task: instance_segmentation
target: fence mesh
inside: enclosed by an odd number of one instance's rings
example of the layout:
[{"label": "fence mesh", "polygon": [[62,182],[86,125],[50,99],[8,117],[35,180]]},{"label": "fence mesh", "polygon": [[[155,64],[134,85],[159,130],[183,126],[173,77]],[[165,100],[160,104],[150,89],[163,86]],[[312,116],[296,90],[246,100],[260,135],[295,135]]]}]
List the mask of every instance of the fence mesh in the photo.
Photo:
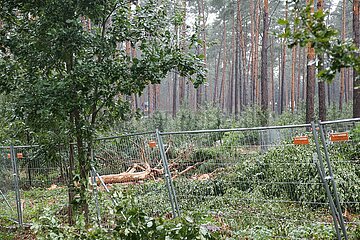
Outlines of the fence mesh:
[{"label": "fence mesh", "polygon": [[[93,196],[90,206],[91,218],[112,225],[114,208],[111,201],[118,200],[116,195],[104,192],[108,189],[135,195],[141,207],[152,216],[164,216],[173,217],[177,213],[201,214],[204,224],[211,230],[234,232],[241,239],[264,239],[275,238],[308,239],[317,237],[336,238],[332,213],[329,209],[329,196],[324,187],[324,183],[328,184],[335,200],[339,198],[341,213],[344,217],[346,227],[350,234],[359,230],[360,218],[360,119],[353,120],[326,122],[320,123],[315,131],[307,125],[277,127],[157,133],[144,133],[97,139],[93,146]],[[1,222],[19,220],[18,207],[20,203],[23,212],[24,222],[32,222],[39,217],[45,207],[65,217],[68,203],[66,183],[69,179],[69,149],[26,146],[14,147],[12,162],[10,147],[0,147],[0,194]],[[317,131],[322,138],[324,145],[316,147],[314,135]],[[20,200],[16,200],[16,183],[15,179],[19,180]],[[17,168],[14,175],[14,160]],[[331,177],[330,168],[335,178]]]},{"label": "fence mesh", "polygon": [[172,133],[166,133],[162,134],[167,150],[167,156],[181,211],[198,212],[218,221],[233,231],[238,232],[240,238],[269,237],[307,237],[315,236],[317,231],[326,228],[332,233],[332,219],[329,210],[326,195],[313,157],[315,148],[309,126],[300,126],[288,128],[251,129]]},{"label": "fence mesh", "polygon": [[321,124],[323,128],[323,134],[328,154],[328,158],[334,173],[334,178],[337,185],[337,191],[339,198],[340,206],[341,204],[345,223],[347,225],[348,231],[355,229],[360,225],[360,148],[360,118],[348,121],[342,122],[333,121],[335,122],[325,122]]},{"label": "fence mesh", "polygon": [[[146,133],[142,134],[138,134],[122,136],[111,138],[106,138],[97,140],[94,146],[94,165],[97,172],[110,190],[114,189],[123,192],[131,193],[137,196],[137,199],[142,207],[148,212],[154,215],[162,215],[167,213],[171,213],[171,203],[169,202],[168,191],[163,177],[164,173],[163,163],[160,156],[158,143],[155,133]],[[105,191],[100,185],[99,193],[102,198],[100,201],[100,209],[106,210],[109,200],[109,194],[101,194]],[[106,216],[109,212],[102,213],[102,218],[107,219],[112,217]],[[99,185],[99,179],[97,179]]]},{"label": "fence mesh", "polygon": [[17,221],[17,211],[15,193],[14,179],[13,168],[11,159],[10,154],[10,147],[0,147],[0,162],[1,160],[0,169],[0,209],[2,209],[0,217],[0,224],[5,224],[11,222]]},{"label": "fence mesh", "polygon": [[17,164],[18,172],[20,193],[24,222],[27,223],[31,223],[40,216],[45,209],[59,210],[57,208],[63,209],[64,212],[58,214],[64,214],[67,203],[67,191],[65,186],[67,179],[68,173],[66,152],[59,148],[54,147],[50,149],[38,146],[15,146],[14,149],[15,159]]}]

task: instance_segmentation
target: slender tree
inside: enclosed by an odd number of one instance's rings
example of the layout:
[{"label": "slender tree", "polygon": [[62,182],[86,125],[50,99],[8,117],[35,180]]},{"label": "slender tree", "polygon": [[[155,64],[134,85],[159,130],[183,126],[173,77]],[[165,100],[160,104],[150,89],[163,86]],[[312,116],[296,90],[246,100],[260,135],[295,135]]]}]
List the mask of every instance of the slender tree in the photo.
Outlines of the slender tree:
[{"label": "slender tree", "polygon": [[[343,67],[340,71],[340,86],[339,105],[339,110],[342,111],[343,109],[344,91],[345,86],[346,69],[344,68]],[[346,1],[348,0],[343,0],[342,5],[342,34],[342,40],[345,40],[346,34]]]},{"label": "slender tree", "polygon": [[291,76],[291,108],[291,112],[294,113],[295,109],[295,85],[296,67],[295,68],[297,59],[296,58],[297,46],[292,48],[292,59]]},{"label": "slender tree", "polygon": [[232,31],[231,50],[231,60],[230,77],[230,81],[228,91],[228,99],[227,106],[229,114],[232,114],[234,98],[234,81],[235,75],[234,77],[235,65],[236,52],[235,41],[235,20],[233,15],[232,17]]},{"label": "slender tree", "polygon": [[234,85],[234,113],[236,118],[237,118],[239,114],[240,106],[239,106],[241,95],[240,97],[241,91],[241,79],[240,81],[241,76],[240,72],[239,72],[241,68],[239,61],[240,55],[239,56],[240,46],[239,47],[240,43],[241,42],[240,37],[240,21],[241,16],[240,11],[240,0],[237,0],[237,5],[235,30],[236,34],[235,49],[235,67],[234,72],[235,70],[234,76],[235,74]]},{"label": "slender tree", "polygon": [[[359,72],[357,72],[354,68],[353,73],[353,117],[360,117],[360,81]],[[360,0],[353,0],[353,24],[354,44],[359,48],[360,46],[360,21],[359,16],[360,4]],[[359,54],[356,54],[357,57],[359,57]]]},{"label": "slender tree", "polygon": [[[315,50],[311,45],[311,43],[307,43],[307,72],[306,93],[306,123],[309,123],[313,121],[315,116],[314,115],[314,105],[315,85],[315,75],[316,71],[315,62]],[[314,11],[314,7],[311,1],[312,0],[307,0],[307,4],[311,4],[311,13],[315,12]]]},{"label": "slender tree", "polygon": [[271,105],[273,113],[275,110],[275,89],[274,72],[274,60],[275,62],[274,55],[274,42],[273,38],[270,38],[270,60],[271,68],[270,66],[271,76],[270,74],[271,80],[270,97]]},{"label": "slender tree", "polygon": [[261,107],[263,116],[262,119],[262,124],[263,126],[267,125],[268,119],[268,100],[269,102],[268,95],[268,39],[269,17],[269,11],[268,0],[264,0],[263,25],[263,36],[262,40],[261,59]]},{"label": "slender tree", "polygon": [[[241,111],[243,107],[241,106],[246,106],[247,104],[248,99],[247,88],[249,80],[249,68],[248,68],[250,60],[248,62],[247,57],[247,48],[245,43],[246,41],[246,34],[243,27],[243,24],[241,12],[241,0],[237,0],[237,8],[238,16],[237,21],[238,19],[239,36],[241,55],[241,63],[239,67],[239,72],[241,68],[242,65],[242,74],[239,74],[239,88],[240,86],[241,90],[239,93],[240,101],[239,105],[240,111]],[[240,55],[239,58],[240,60]]]},{"label": "slender tree", "polygon": [[[318,82],[318,92],[319,112],[319,120],[325,121],[326,119],[326,98],[325,89],[326,91],[325,85],[325,81],[321,80],[319,81]],[[317,3],[317,8],[319,12],[322,12],[324,8],[324,1],[322,0],[318,0]],[[319,68],[320,72],[323,68],[323,54],[318,54],[319,64],[318,70]]]},{"label": "slender tree", "polygon": [[225,101],[224,102],[225,96],[224,98],[225,92],[226,78],[227,60],[227,47],[226,49],[227,43],[226,44],[227,39],[226,36],[227,32],[226,28],[226,20],[224,16],[223,22],[223,26],[224,32],[223,30],[224,38],[223,45],[223,49],[222,68],[222,76],[220,90],[220,105],[221,109],[224,109],[224,105]]},{"label": "slender tree", "polygon": [[[280,114],[282,114],[284,110],[284,104],[287,105],[286,96],[286,90],[287,92],[286,85],[285,71],[286,65],[286,41],[287,40],[283,39],[282,52],[282,58],[281,56],[282,61],[281,66],[281,81],[279,85],[280,85],[279,103],[280,107]],[[286,1],[285,6],[285,18],[287,21],[288,15],[288,4]]]}]

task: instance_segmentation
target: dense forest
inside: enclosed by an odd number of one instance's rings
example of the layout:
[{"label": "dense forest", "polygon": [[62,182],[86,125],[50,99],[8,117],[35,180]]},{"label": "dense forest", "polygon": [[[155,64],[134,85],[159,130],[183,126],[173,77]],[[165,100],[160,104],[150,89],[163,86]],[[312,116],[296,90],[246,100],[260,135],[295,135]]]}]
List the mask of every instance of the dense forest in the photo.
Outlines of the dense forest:
[{"label": "dense forest", "polygon": [[[0,238],[39,239],[270,239],[274,238],[309,239],[349,239],[359,239],[359,204],[360,75],[360,0],[70,0],[0,0],[0,194]],[[340,184],[338,193],[335,180]]]},{"label": "dense forest", "polygon": [[[183,16],[183,26],[176,31],[179,36],[179,43],[186,50],[183,41],[186,35],[196,31],[202,43],[196,50],[204,55],[207,69],[207,82],[197,89],[185,78],[179,77],[176,72],[171,73],[162,84],[148,86],[142,94],[132,96],[133,107],[141,109],[145,114],[150,115],[157,111],[164,111],[175,116],[179,108],[183,107],[195,110],[206,104],[218,107],[224,113],[228,115],[238,115],[248,107],[262,104],[273,113],[280,114],[285,111],[298,112],[305,106],[307,95],[307,70],[311,49],[297,45],[288,49],[286,40],[277,36],[283,29],[278,25],[278,20],[292,17],[293,4],[285,1],[212,1],[201,0],[195,1],[175,1],[174,6]],[[334,107],[340,112],[353,103],[353,70],[349,68],[342,68],[333,81],[324,83],[314,84],[314,89],[309,94],[315,98],[314,103],[318,108],[320,98],[324,103],[325,108]],[[350,1],[335,1],[315,1],[314,6],[315,10],[321,8],[329,12],[325,22],[338,30],[338,37],[344,40],[353,38],[354,34],[353,27],[353,7]],[[323,114],[320,118],[325,121],[327,114]]]}]

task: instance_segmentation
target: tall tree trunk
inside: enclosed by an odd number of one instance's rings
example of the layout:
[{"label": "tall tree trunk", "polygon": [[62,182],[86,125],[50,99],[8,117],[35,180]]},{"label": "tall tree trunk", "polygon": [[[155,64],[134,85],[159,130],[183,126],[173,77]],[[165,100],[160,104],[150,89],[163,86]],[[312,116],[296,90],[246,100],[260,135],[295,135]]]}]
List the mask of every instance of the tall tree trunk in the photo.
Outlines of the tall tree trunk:
[{"label": "tall tree trunk", "polygon": [[296,73],[295,75],[296,68],[295,70],[296,62],[296,51],[298,46],[296,46],[292,48],[292,60],[291,77],[291,112],[294,113],[295,111],[295,79]]},{"label": "tall tree trunk", "polygon": [[[202,104],[203,86],[201,84],[196,90],[196,107],[197,111],[201,106]],[[202,26],[202,22],[201,18],[202,14],[201,5],[202,7],[201,1],[203,0],[197,0],[198,12],[198,26]],[[201,50],[200,46],[198,46],[197,51],[198,54],[200,54]],[[202,32],[203,31],[200,31],[200,35]]]},{"label": "tall tree trunk", "polygon": [[215,60],[216,65],[215,72],[214,84],[213,101],[213,105],[216,106],[217,104],[218,87],[218,83],[220,67],[221,58],[222,50],[222,42],[219,51],[218,56]]},{"label": "tall tree trunk", "polygon": [[302,82],[302,94],[301,99],[304,103],[306,96],[306,85],[307,85],[306,81],[307,77],[306,78],[307,72],[307,47],[304,47],[303,50],[303,58],[302,69],[303,73]]},{"label": "tall tree trunk", "polygon": [[259,45],[260,25],[260,0],[257,0],[255,10],[256,21],[254,22],[256,23],[255,40],[254,45],[255,43],[255,52],[254,71],[255,80],[254,83],[254,104],[259,104],[260,102],[260,91],[258,75],[259,53]]},{"label": "tall tree trunk", "polygon": [[250,90],[250,99],[251,103],[254,103],[255,102],[254,98],[255,98],[254,94],[255,90],[256,72],[255,64],[256,65],[255,60],[256,62],[255,55],[255,27],[256,23],[255,22],[255,18],[254,1],[250,1],[250,12],[251,26],[250,24],[251,32],[251,54],[250,52],[251,58],[251,74],[249,90]]},{"label": "tall tree trunk", "polygon": [[272,106],[272,110],[274,113],[275,109],[275,91],[274,74],[274,60],[275,62],[274,55],[274,42],[273,38],[270,38],[270,58],[271,68],[270,66],[271,72],[271,76],[270,74],[271,80],[271,84],[270,97]]},{"label": "tall tree trunk", "polygon": [[[314,121],[314,105],[315,85],[315,72],[316,70],[314,62],[315,62],[315,49],[311,47],[311,43],[309,43],[307,47],[308,48],[307,59],[307,64],[308,62],[307,69],[307,77],[306,98],[306,123],[310,123],[310,122]],[[314,7],[312,4],[311,9],[312,14],[314,11]],[[307,0],[307,4],[309,4],[310,0]],[[310,65],[308,64],[311,63]]]},{"label": "tall tree trunk", "polygon": [[[187,18],[186,11],[186,0],[182,0],[182,10],[181,10],[183,17],[183,22],[181,28],[181,34],[180,49],[181,47],[182,51],[186,51],[187,50],[186,41],[186,27],[187,29],[186,22],[186,16]],[[185,77],[180,77],[179,80],[179,104],[181,107],[184,103],[185,93]]]},{"label": "tall tree trunk", "polygon": [[[237,0],[237,11],[238,19],[239,37],[241,53],[241,58],[242,60],[240,64],[242,67],[242,74],[243,75],[239,74],[239,85],[240,89],[239,96],[241,99],[239,104],[240,112],[244,106],[248,105],[247,104],[248,97],[247,96],[247,90],[249,75],[249,71],[247,67],[248,65],[247,57],[247,48],[245,43],[246,39],[246,34],[244,33],[242,17],[241,12],[241,1]],[[239,67],[239,72],[241,68],[241,67],[240,65]],[[240,55],[239,58],[240,60]]]},{"label": "tall tree trunk", "polygon": [[232,16],[232,34],[231,53],[231,65],[230,82],[228,90],[228,111],[230,115],[234,112],[232,112],[233,108],[233,103],[234,97],[233,99],[234,93],[234,78],[235,60],[236,56],[235,43],[235,23],[234,16]]},{"label": "tall tree trunk", "polygon": [[[340,87],[339,106],[339,110],[342,111],[343,109],[344,92],[345,78],[346,74],[346,70],[345,68],[341,68],[340,73]],[[346,37],[346,1],[348,0],[343,0],[342,8],[342,40],[344,41]]]},{"label": "tall tree trunk", "polygon": [[268,67],[268,62],[267,64],[268,58],[268,33],[269,21],[268,4],[268,0],[264,0],[263,26],[263,36],[262,40],[261,59],[261,108],[263,116],[262,118],[262,122],[261,122],[263,126],[267,125],[268,121]]},{"label": "tall tree trunk", "polygon": [[[280,94],[280,114],[282,114],[284,110],[284,102],[286,107],[287,104],[286,97],[286,92],[287,90],[285,85],[286,80],[285,76],[286,58],[286,43],[284,39],[283,41],[282,58],[281,75]],[[285,19],[289,18],[288,17],[288,4],[286,1],[285,6]]]},{"label": "tall tree trunk", "polygon": [[[355,70],[353,70],[353,117],[355,118],[360,117],[360,82],[359,73]],[[359,26],[360,21],[359,16],[360,0],[353,0],[353,27],[354,39],[354,43],[359,49],[360,45],[360,24]],[[359,55],[356,56],[359,57]]]},{"label": "tall tree trunk", "polygon": [[226,33],[227,33],[226,28],[226,21],[224,16],[223,22],[223,26],[224,32],[223,31],[224,37],[223,53],[222,70],[222,78],[220,92],[220,105],[223,111],[224,109],[224,96],[225,90],[226,76],[227,58],[227,50],[226,45],[227,47],[226,40],[227,42]]},{"label": "tall tree trunk", "polygon": [[174,75],[173,78],[173,88],[172,95],[173,93],[172,98],[172,116],[173,118],[176,117],[177,107],[177,86],[178,78],[178,74],[174,72],[173,75]]},{"label": "tall tree trunk", "polygon": [[[68,210],[68,222],[71,227],[74,223],[73,212],[74,214],[74,204],[73,204],[75,196],[74,176],[73,176],[75,169],[74,146],[75,145],[71,144],[69,146],[69,165],[68,174],[69,172],[68,181],[68,200],[70,204],[69,203]],[[71,113],[70,118],[71,118],[71,122],[73,122],[73,116]]]},{"label": "tall tree trunk", "polygon": [[[202,26],[202,47],[204,59],[204,66],[206,69],[207,65],[207,45],[206,24],[205,9],[205,5],[204,0],[201,0],[201,6],[202,12],[201,10]],[[207,85],[204,85],[204,101],[207,102],[208,100],[208,89]],[[207,79],[207,76],[206,77]]]},{"label": "tall tree trunk", "polygon": [[240,55],[239,57],[240,32],[240,27],[239,25],[241,20],[240,7],[240,0],[237,0],[237,11],[235,28],[236,32],[235,51],[235,67],[234,72],[235,70],[235,75],[234,88],[235,86],[234,93],[234,110],[235,118],[237,118],[239,114],[240,106],[239,106],[241,90],[241,82],[239,78],[241,76],[239,71],[241,67],[239,61]]},{"label": "tall tree trunk", "polygon": [[296,105],[296,109],[300,108],[299,107],[300,99],[300,92],[301,88],[300,87],[301,77],[302,71],[301,73],[302,67],[301,69],[302,59],[302,50],[301,46],[298,46],[298,64],[297,66],[298,70],[297,79],[296,96],[296,101],[295,99]]},{"label": "tall tree trunk", "polygon": [[[172,97],[173,95],[172,102],[172,116],[173,118],[176,117],[177,109],[177,105],[178,95],[177,97],[178,88],[177,90],[178,85],[179,77],[177,72],[176,71],[172,74],[174,74],[173,81],[173,88]],[[180,31],[179,26],[175,26],[176,42],[176,46],[179,47],[180,42],[179,37],[180,39]],[[176,15],[179,7],[179,3],[178,0],[176,0],[175,3],[175,9],[174,7],[175,13]]]},{"label": "tall tree trunk", "polygon": [[278,88],[277,105],[277,109],[278,114],[281,114],[282,110],[281,111],[282,105],[282,74],[283,74],[282,70],[282,66],[283,46],[282,48],[283,42],[285,40],[281,40],[280,45],[280,49],[278,59],[278,67],[279,71],[278,78]]},{"label": "tall tree trunk", "polygon": [[[323,81],[319,81],[318,84],[318,92],[319,110],[319,118],[321,121],[325,121],[326,119],[326,103],[325,86],[325,82]],[[322,0],[318,0],[317,3],[317,9],[323,11],[324,7],[324,1]],[[321,55],[318,55],[320,69],[324,68],[323,67],[323,55],[319,54]]]}]

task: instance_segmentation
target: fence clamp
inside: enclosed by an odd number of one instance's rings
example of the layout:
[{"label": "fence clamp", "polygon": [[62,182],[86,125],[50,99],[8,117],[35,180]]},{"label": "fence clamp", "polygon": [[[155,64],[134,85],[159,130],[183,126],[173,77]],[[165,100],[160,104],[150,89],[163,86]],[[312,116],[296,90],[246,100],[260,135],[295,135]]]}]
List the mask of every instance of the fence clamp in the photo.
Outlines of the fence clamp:
[{"label": "fence clamp", "polygon": [[318,160],[317,153],[313,153],[313,163],[316,164],[318,163]]},{"label": "fence clamp", "polygon": [[327,176],[326,175],[325,180],[332,180],[334,178],[331,176]]}]

